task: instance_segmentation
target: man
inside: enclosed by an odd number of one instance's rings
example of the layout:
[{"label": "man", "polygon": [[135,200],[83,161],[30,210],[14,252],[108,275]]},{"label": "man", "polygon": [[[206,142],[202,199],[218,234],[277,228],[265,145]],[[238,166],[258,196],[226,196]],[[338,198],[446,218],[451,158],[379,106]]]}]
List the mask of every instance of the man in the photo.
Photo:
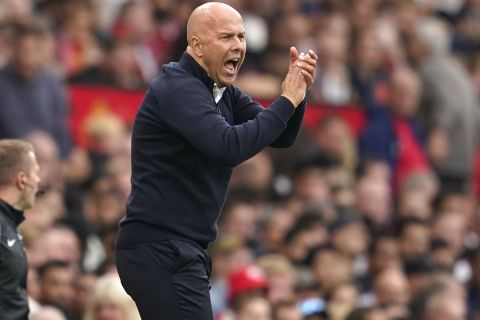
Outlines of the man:
[{"label": "man", "polygon": [[22,140],[4,139],[0,141],[0,315],[0,319],[19,320],[26,320],[29,311],[26,288],[27,274],[28,267],[26,257],[22,243],[21,237],[17,231],[17,227],[24,219],[23,211],[33,206],[39,182],[39,169],[32,145]]},{"label": "man", "polygon": [[227,4],[213,2],[204,4],[195,9],[188,20],[187,31],[188,47],[179,62],[165,65],[157,78],[153,80],[136,116],[132,137],[132,191],[127,202],[127,215],[121,222],[117,241],[116,264],[123,284],[138,306],[142,319],[213,319],[208,289],[212,262],[204,249],[215,239],[217,232],[216,222],[224,202],[232,168],[260,151],[267,146],[286,147],[293,143],[301,124],[305,107],[305,92],[313,83],[317,57],[311,49],[306,55],[298,55],[296,48],[291,47],[289,71],[282,85],[282,95],[265,110],[233,85],[245,56],[245,32],[241,15]]},{"label": "man", "polygon": [[420,75],[422,84],[421,101],[419,109],[419,119],[426,130],[426,149],[432,165],[439,175],[443,189],[464,191],[469,182],[475,151],[478,145],[479,137],[480,114],[478,110],[478,96],[472,80],[464,66],[454,58],[450,50],[452,41],[448,25],[437,18],[427,17],[418,20],[413,26],[412,34],[407,37],[407,50],[410,58],[415,65]]},{"label": "man", "polygon": [[60,151],[62,158],[67,159],[71,154],[73,146],[68,129],[68,107],[64,91],[60,81],[45,69],[45,49],[48,32],[42,25],[34,22],[15,25],[12,46],[12,61],[6,66],[0,70],[0,137],[9,138],[22,138],[35,131],[41,131],[46,133],[54,139]]}]

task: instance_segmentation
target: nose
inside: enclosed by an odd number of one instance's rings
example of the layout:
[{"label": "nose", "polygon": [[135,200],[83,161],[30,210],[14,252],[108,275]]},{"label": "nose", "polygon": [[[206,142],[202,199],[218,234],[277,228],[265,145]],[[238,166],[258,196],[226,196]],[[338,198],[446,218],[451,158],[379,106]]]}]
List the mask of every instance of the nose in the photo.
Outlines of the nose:
[{"label": "nose", "polygon": [[233,41],[232,50],[236,51],[238,50],[242,50],[244,46],[244,40],[238,36],[233,37],[234,40]]}]

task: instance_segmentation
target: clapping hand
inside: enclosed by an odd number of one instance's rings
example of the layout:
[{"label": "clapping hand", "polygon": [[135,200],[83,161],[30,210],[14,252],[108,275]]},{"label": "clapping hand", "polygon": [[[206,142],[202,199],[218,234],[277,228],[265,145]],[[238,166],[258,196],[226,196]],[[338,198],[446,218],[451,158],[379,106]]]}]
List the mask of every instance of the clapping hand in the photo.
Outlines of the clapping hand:
[{"label": "clapping hand", "polygon": [[296,107],[298,106],[305,96],[307,89],[311,87],[315,78],[315,71],[318,57],[313,50],[309,50],[307,54],[301,53],[299,56],[297,49],[294,47],[290,47],[290,63],[289,70],[282,84],[282,95],[289,99],[294,105]]}]

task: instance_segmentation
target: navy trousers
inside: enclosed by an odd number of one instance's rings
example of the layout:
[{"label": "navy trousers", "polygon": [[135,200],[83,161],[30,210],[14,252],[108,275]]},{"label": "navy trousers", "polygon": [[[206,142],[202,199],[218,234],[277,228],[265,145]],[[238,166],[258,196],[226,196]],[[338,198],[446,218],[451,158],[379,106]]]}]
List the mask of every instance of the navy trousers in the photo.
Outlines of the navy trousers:
[{"label": "navy trousers", "polygon": [[193,243],[177,240],[164,240],[159,242],[145,243],[124,247],[116,247],[116,263],[122,284],[128,294],[132,297],[136,304],[142,320],[213,320],[209,291],[209,282],[211,271],[211,260],[205,250]]}]

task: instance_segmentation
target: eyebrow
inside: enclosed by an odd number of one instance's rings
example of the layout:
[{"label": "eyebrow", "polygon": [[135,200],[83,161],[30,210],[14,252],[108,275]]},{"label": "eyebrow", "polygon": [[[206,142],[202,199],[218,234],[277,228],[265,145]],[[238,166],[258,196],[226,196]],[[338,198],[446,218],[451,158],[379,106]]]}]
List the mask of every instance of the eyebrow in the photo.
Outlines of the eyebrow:
[{"label": "eyebrow", "polygon": [[227,31],[219,32],[219,36],[223,36],[240,35],[245,35],[245,30],[240,31],[242,32],[235,32],[229,31],[231,32]]}]

